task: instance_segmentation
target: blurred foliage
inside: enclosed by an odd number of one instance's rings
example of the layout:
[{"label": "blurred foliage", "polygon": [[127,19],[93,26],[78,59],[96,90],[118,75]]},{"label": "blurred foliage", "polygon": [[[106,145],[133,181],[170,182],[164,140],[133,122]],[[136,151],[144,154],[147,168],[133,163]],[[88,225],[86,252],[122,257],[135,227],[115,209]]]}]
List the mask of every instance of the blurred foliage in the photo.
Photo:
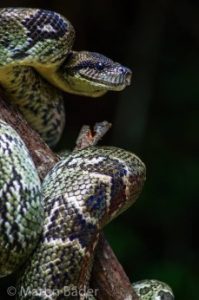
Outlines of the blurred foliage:
[{"label": "blurred foliage", "polygon": [[109,134],[104,138],[103,143],[128,149],[138,154],[147,165],[147,181],[143,192],[137,203],[106,228],[106,234],[114,250],[132,281],[147,278],[156,278],[171,284],[177,299],[187,299],[194,300],[198,299],[198,267],[199,262],[196,257],[198,250],[198,242],[196,238],[197,206],[197,195],[199,163],[198,158],[198,133],[199,129],[198,120],[199,78],[198,74],[199,64],[198,50],[199,40],[197,1],[148,1],[144,0],[138,1],[125,0],[95,1],[84,0],[64,1],[8,1],[1,1],[1,6],[19,6],[40,7],[58,11],[69,19],[76,29],[75,49],[85,49],[99,52],[123,63],[133,69],[134,73],[132,86],[121,93],[109,93],[102,98],[96,100],[69,95],[65,95],[67,116],[65,133],[57,150],[67,147],[72,148],[78,132],[82,124],[93,124],[97,121],[107,120],[113,122],[113,127]]}]

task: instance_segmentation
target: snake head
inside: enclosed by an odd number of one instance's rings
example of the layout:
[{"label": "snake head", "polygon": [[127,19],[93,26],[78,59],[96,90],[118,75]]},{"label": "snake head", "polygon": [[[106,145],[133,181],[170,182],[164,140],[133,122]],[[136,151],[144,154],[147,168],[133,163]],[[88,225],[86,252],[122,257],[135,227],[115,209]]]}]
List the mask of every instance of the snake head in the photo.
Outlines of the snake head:
[{"label": "snake head", "polygon": [[69,85],[72,93],[84,95],[93,97],[97,97],[102,95],[108,91],[119,91],[130,85],[131,81],[132,72],[129,68],[125,67],[118,63],[113,61],[105,56],[95,52],[82,51],[76,52],[75,51],[70,53],[68,57],[62,67],[62,75]]}]

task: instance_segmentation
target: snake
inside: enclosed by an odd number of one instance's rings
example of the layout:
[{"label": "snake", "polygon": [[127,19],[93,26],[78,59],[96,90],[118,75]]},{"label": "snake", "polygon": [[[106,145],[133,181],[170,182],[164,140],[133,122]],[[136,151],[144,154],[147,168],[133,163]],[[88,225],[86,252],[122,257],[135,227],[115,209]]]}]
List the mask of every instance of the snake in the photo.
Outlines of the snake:
[{"label": "snake", "polygon": [[[81,150],[76,150],[62,159],[51,169],[41,183],[35,166],[27,147],[15,129],[0,119],[0,164],[1,168],[0,179],[0,278],[20,271],[17,287],[17,299],[32,300],[91,299],[93,295],[88,296],[87,291],[94,254],[100,231],[111,221],[132,205],[138,197],[143,187],[146,175],[145,165],[138,156],[126,150],[110,146],[96,147],[92,146]],[[70,22],[58,13],[41,9],[19,8],[5,8],[0,10],[0,83],[3,93],[20,111],[31,125],[52,148],[59,140],[63,130],[65,116],[62,92],[92,97],[100,97],[108,91],[120,91],[130,84],[132,72],[127,68],[96,52],[72,50],[75,32]],[[144,280],[133,285],[141,300],[174,300],[173,292],[166,284],[151,280]],[[85,293],[80,295],[82,289]]]}]

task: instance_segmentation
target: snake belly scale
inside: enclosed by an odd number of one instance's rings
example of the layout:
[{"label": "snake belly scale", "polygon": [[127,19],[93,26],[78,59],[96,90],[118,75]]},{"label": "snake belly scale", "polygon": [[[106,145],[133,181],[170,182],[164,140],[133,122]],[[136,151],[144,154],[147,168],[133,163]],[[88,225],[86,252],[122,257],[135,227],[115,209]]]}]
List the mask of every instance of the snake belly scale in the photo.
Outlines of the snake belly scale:
[{"label": "snake belly scale", "polygon": [[[98,238],[99,231],[108,223],[133,204],[139,195],[145,180],[145,165],[136,155],[122,149],[111,147],[89,147],[83,150],[76,151],[56,164],[41,184],[35,167],[31,157],[22,139],[12,127],[0,119],[0,267],[0,277],[6,276],[21,268],[21,273],[18,283],[18,299],[27,300],[87,299],[85,295],[76,297],[65,296],[75,289],[79,289],[88,284],[94,251]],[[98,53],[86,51],[72,51],[75,33],[72,25],[67,19],[55,12],[39,9],[15,8],[5,8],[0,10],[0,85],[7,98],[15,104],[30,124],[50,146],[54,146],[59,140],[63,130],[65,117],[62,95],[62,91],[75,94],[92,97],[98,97],[110,90],[119,91],[131,83],[131,71],[127,68]],[[163,285],[148,281],[133,285],[142,300],[173,299],[172,292]]]}]

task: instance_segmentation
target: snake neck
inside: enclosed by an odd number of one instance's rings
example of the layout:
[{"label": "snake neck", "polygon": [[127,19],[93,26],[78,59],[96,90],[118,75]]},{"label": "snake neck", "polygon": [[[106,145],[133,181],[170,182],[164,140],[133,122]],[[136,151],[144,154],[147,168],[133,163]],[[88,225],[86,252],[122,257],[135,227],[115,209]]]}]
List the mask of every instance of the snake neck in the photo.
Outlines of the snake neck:
[{"label": "snake neck", "polygon": [[48,65],[34,66],[40,74],[48,80],[52,84],[65,92],[80,95],[92,97],[98,97],[103,95],[108,91],[119,91],[123,90],[126,86],[130,85],[132,72],[129,69],[116,62],[115,62],[101,54],[93,52],[87,51],[70,51],[67,56],[65,60],[58,66]]},{"label": "snake neck", "polygon": [[83,79],[76,73],[75,75],[66,71],[63,74],[63,70],[64,66],[61,66],[61,68],[56,68],[58,67],[53,65],[49,66],[39,65],[41,66],[37,66],[37,70],[43,78],[45,78],[47,81],[60,90],[64,91],[64,92],[77,95],[93,97],[97,97],[101,96],[107,92],[109,90],[98,86],[94,85],[90,82],[87,81]]},{"label": "snake neck", "polygon": [[[13,87],[13,77],[15,82],[17,81],[16,74],[13,74],[13,70],[19,69],[18,73],[20,74],[20,69],[30,68],[40,74],[48,83],[62,91],[73,94],[91,97],[100,97],[108,91],[122,91],[126,86],[130,85],[132,72],[129,69],[114,61],[98,53],[86,51],[70,51],[65,60],[54,63],[44,63],[30,59],[20,61],[13,61],[9,64],[0,68],[0,83],[7,88]],[[24,81],[22,85],[26,84]]]},{"label": "snake neck", "polygon": [[37,73],[33,68],[26,66],[11,66],[0,68],[0,84],[7,99],[14,103],[33,129],[36,130],[49,146],[53,147],[59,140],[64,128],[65,120],[64,105],[62,97],[62,92],[50,84]]}]

